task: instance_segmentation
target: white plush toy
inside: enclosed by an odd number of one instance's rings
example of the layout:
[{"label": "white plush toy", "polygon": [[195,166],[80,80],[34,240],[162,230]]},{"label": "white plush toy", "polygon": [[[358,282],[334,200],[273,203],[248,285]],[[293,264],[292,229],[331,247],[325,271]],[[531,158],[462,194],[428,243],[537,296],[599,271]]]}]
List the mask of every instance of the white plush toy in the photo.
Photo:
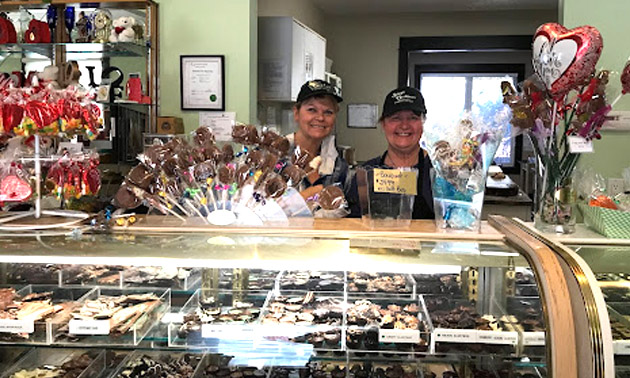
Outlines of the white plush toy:
[{"label": "white plush toy", "polygon": [[110,42],[135,42],[135,32],[133,28],[135,24],[135,19],[132,17],[120,17],[113,21],[111,33],[109,39]]},{"label": "white plush toy", "polygon": [[59,75],[59,67],[52,65],[44,67],[43,71],[37,74],[38,79],[40,84],[56,89],[59,89],[60,87],[58,83]]}]

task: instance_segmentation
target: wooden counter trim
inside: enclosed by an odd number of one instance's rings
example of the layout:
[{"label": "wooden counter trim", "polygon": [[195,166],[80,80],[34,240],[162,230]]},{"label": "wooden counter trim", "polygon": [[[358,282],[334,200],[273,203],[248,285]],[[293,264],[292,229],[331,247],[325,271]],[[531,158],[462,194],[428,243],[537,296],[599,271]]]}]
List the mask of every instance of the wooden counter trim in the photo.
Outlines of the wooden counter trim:
[{"label": "wooden counter trim", "polygon": [[569,286],[558,257],[547,245],[518,227],[510,220],[502,216],[492,215],[489,219],[489,223],[506,236],[506,243],[513,246],[524,255],[534,270],[542,301],[546,327],[546,345],[548,372],[550,377],[578,377],[580,369],[584,367],[584,362],[580,360],[579,369],[577,355],[574,347],[577,339],[573,319],[575,318],[569,294]]},{"label": "wooden counter trim", "polygon": [[184,224],[175,217],[149,215],[147,216],[140,216],[138,222],[128,227],[115,227],[115,231],[148,232],[170,233],[191,232],[208,233],[272,235],[339,238],[351,238],[355,237],[370,238],[419,238],[437,240],[457,240],[487,242],[502,242],[505,237],[486,222],[482,222],[481,233],[450,233],[440,232],[436,229],[434,221],[428,220],[413,220],[408,228],[404,227],[376,228],[372,229],[362,223],[361,219],[310,219],[302,220],[293,218],[288,226],[241,227],[229,226],[222,227],[203,224],[200,220],[192,219],[190,224]]}]

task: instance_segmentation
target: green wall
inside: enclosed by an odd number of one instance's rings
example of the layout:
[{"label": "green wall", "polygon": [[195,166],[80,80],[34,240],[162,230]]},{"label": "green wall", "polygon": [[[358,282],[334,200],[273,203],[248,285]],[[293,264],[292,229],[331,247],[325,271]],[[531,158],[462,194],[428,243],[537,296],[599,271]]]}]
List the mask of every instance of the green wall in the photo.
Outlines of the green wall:
[{"label": "green wall", "polygon": [[[563,17],[563,25],[568,28],[572,28],[582,25],[590,25],[596,27],[602,35],[604,43],[604,48],[598,67],[620,72],[630,54],[630,45],[627,40],[630,33],[630,24],[621,16],[630,14],[630,0],[607,0],[603,1],[581,0],[564,0]],[[621,177],[622,168],[630,167],[630,154],[627,149],[630,142],[630,131],[602,131],[602,139],[594,143],[595,153],[586,155],[581,161],[582,167],[591,167],[607,177]],[[630,95],[626,95],[615,106],[614,110],[630,111]],[[620,84],[618,79],[610,82],[619,90]]]},{"label": "green wall", "polygon": [[160,115],[183,117],[187,132],[193,130],[198,126],[198,111],[182,111],[180,103],[180,55],[225,55],[225,79],[226,111],[236,112],[236,120],[243,122],[251,122],[255,117],[257,72],[256,68],[257,56],[257,0],[159,0],[159,30],[160,48],[159,77]]}]

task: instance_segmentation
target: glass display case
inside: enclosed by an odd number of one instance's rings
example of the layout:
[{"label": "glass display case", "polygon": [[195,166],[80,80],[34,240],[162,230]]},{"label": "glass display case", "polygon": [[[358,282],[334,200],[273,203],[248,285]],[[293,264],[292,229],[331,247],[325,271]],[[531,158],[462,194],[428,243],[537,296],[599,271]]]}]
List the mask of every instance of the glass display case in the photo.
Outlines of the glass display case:
[{"label": "glass display case", "polygon": [[[0,338],[4,344],[28,349],[21,353],[13,352],[0,360],[8,373],[54,365],[62,370],[78,357],[90,377],[174,376],[189,377],[438,377],[533,377],[604,376],[612,367],[604,351],[596,348],[600,318],[588,312],[583,300],[584,292],[575,273],[565,267],[561,254],[516,223],[499,217],[484,225],[480,234],[436,234],[433,222],[415,221],[407,229],[369,229],[356,220],[316,220],[312,227],[266,228],[213,228],[171,224],[168,218],[148,217],[127,228],[120,228],[110,235],[78,229],[29,235],[4,233],[0,247],[0,267],[3,271],[0,293]],[[42,303],[29,312],[22,309],[30,293],[42,293],[36,299],[52,308],[50,315],[34,317]],[[133,272],[149,270],[151,275],[136,274],[131,285],[123,278]],[[580,351],[593,358],[577,358]],[[565,348],[583,342],[583,348]],[[180,274],[199,279],[182,280]],[[619,307],[621,324],[627,323]],[[17,324],[34,328],[11,328]]]}]

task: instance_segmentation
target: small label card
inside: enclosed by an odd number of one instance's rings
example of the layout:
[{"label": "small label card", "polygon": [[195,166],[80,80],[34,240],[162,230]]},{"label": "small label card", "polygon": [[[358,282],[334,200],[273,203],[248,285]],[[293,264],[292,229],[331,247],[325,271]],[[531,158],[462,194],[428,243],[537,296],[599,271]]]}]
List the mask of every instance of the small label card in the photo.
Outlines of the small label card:
[{"label": "small label card", "polygon": [[630,340],[614,340],[613,342],[613,346],[614,354],[619,355],[630,355]]},{"label": "small label card", "polygon": [[379,329],[379,342],[388,343],[411,343],[416,344],[420,342],[420,333],[418,330],[400,329]]},{"label": "small label card", "polygon": [[415,171],[405,171],[394,169],[374,169],[374,192],[379,193],[390,193],[412,195],[417,195],[417,179]]},{"label": "small label card", "polygon": [[433,336],[436,342],[464,343],[473,343],[477,342],[477,331],[468,329],[450,329],[436,328],[433,333]]},{"label": "small label card", "polygon": [[161,323],[183,323],[184,318],[184,314],[182,313],[165,313],[161,320]]},{"label": "small label card", "polygon": [[491,331],[477,330],[477,342],[480,343],[489,344],[512,345],[516,345],[518,342],[518,332],[496,331]]},{"label": "small label card", "polygon": [[569,153],[592,153],[594,152],[592,140],[587,140],[579,136],[568,136],[569,148]]},{"label": "small label card", "polygon": [[4,319],[0,319],[0,333],[34,333],[34,321],[30,320]]},{"label": "small label card", "polygon": [[524,332],[523,335],[523,345],[526,346],[544,346],[545,344],[545,332]]},{"label": "small label card", "polygon": [[85,320],[71,319],[69,323],[69,333],[77,335],[108,335],[110,332],[110,320]]},{"label": "small label card", "polygon": [[237,326],[233,326],[231,327],[224,324],[201,324],[201,338],[216,338],[220,339],[241,340],[254,340],[254,335],[253,328],[249,327]]}]

